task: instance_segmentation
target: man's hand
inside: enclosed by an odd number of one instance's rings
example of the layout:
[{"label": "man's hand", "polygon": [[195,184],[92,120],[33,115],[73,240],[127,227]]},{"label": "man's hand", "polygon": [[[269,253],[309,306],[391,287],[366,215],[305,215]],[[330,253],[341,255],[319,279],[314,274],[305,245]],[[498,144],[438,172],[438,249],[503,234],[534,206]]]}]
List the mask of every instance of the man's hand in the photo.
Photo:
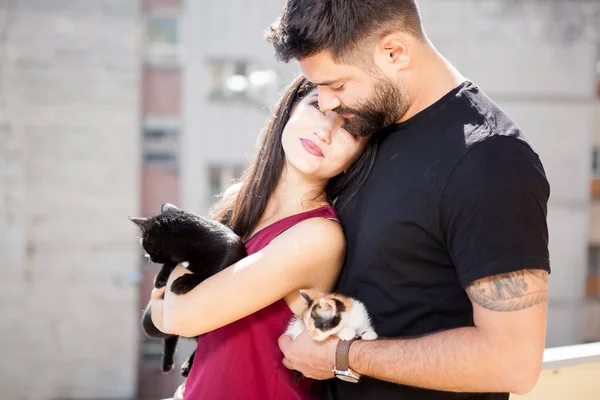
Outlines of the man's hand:
[{"label": "man's hand", "polygon": [[294,341],[290,336],[284,334],[278,339],[279,346],[284,355],[283,363],[286,368],[299,371],[306,377],[321,380],[332,378],[334,365],[336,347],[339,339],[335,338],[331,338],[322,342],[317,342],[310,337],[306,328]]}]

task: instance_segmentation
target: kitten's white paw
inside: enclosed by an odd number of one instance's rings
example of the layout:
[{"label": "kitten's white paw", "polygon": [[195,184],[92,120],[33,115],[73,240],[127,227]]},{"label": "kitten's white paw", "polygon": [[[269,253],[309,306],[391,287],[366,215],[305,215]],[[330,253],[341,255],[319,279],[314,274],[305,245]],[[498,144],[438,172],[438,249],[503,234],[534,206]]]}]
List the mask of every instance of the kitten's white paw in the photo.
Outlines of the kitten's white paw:
[{"label": "kitten's white paw", "polygon": [[290,322],[286,331],[285,334],[289,336],[294,340],[303,332],[305,326],[303,321],[300,319],[296,317],[294,317]]},{"label": "kitten's white paw", "polygon": [[352,339],[357,336],[356,335],[355,330],[349,327],[346,327],[341,330],[340,331],[337,336],[341,339],[347,341]]},{"label": "kitten's white paw", "polygon": [[361,338],[361,339],[366,340],[374,340],[378,338],[378,336],[374,330],[370,329],[362,333]]}]

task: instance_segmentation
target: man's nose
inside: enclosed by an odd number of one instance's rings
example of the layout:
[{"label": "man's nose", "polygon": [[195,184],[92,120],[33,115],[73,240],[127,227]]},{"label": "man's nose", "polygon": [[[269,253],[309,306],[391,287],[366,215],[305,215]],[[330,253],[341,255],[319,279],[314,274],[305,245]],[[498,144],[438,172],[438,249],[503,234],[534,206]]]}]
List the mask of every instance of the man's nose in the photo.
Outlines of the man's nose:
[{"label": "man's nose", "polygon": [[329,87],[325,86],[318,86],[318,101],[320,110],[325,113],[333,110],[341,105],[339,98],[335,94]]}]

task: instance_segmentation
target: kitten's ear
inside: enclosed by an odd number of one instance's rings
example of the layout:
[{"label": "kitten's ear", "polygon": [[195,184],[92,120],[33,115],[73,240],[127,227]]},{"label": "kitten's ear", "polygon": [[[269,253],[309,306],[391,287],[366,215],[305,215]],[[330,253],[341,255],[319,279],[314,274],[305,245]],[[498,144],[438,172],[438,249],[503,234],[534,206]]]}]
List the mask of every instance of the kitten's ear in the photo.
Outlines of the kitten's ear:
[{"label": "kitten's ear", "polygon": [[306,291],[300,290],[300,293],[302,296],[306,301],[308,306],[310,307],[313,303],[313,299],[309,298],[311,297],[305,292]]},{"label": "kitten's ear", "polygon": [[169,203],[164,203],[161,207],[161,213],[164,214],[175,211],[179,210],[178,209],[177,207]]},{"label": "kitten's ear", "polygon": [[149,226],[149,218],[129,217],[128,217],[131,221],[135,223],[144,233],[148,230]]}]

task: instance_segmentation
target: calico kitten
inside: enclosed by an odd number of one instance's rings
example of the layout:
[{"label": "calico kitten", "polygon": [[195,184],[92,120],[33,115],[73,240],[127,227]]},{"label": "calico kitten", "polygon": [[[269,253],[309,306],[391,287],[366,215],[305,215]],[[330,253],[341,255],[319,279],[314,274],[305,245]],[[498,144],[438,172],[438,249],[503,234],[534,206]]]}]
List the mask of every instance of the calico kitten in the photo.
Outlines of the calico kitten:
[{"label": "calico kitten", "polygon": [[[291,320],[285,333],[295,339],[307,327],[310,335],[315,341],[322,341],[334,335],[343,340],[350,340],[356,337],[366,340],[375,340],[378,336],[372,327],[370,318],[363,303],[350,297],[334,293],[328,294],[316,293],[311,295],[305,291],[299,291],[307,303],[307,307],[300,316],[296,316]],[[296,383],[302,376],[298,371],[293,371]]]},{"label": "calico kitten", "polygon": [[[246,256],[245,248],[240,237],[229,228],[221,223],[179,209],[168,203],[164,203],[158,216],[146,218],[129,218],[141,229],[142,235],[141,244],[152,262],[163,265],[156,276],[154,284],[156,289],[166,286],[170,274],[177,265],[184,265],[193,274],[186,274],[174,280],[169,290],[178,295],[187,293],[204,280]],[[148,337],[164,339],[164,347],[162,371],[167,373],[173,368],[175,352],[179,336],[166,334],[158,330],[151,321],[150,302],[142,315],[142,328]],[[194,353],[182,368],[182,374],[186,377],[192,364]]]}]

